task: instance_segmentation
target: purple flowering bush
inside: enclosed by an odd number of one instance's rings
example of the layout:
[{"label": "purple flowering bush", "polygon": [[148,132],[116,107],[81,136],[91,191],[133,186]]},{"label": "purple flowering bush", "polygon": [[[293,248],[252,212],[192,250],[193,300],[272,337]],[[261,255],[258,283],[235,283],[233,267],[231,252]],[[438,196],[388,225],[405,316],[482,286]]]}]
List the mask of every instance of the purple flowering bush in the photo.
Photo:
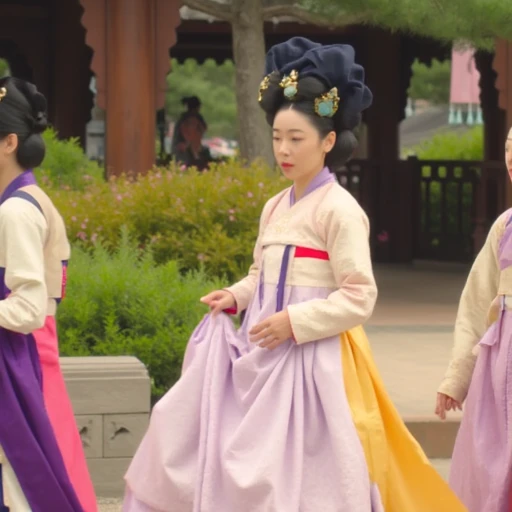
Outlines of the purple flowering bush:
[{"label": "purple flowering bush", "polygon": [[203,268],[208,275],[221,276],[234,280],[245,274],[252,260],[252,253],[258,230],[259,217],[265,202],[288,184],[277,173],[257,165],[245,167],[235,162],[219,164],[204,173],[172,167],[168,169],[156,169],[134,181],[124,178],[115,179],[108,182],[93,179],[79,191],[68,187],[55,187],[49,182],[45,187],[65,220],[70,240],[79,247],[90,250],[99,240],[109,250],[119,246],[123,226],[140,247],[151,247],[156,264],[175,260],[183,271]]}]

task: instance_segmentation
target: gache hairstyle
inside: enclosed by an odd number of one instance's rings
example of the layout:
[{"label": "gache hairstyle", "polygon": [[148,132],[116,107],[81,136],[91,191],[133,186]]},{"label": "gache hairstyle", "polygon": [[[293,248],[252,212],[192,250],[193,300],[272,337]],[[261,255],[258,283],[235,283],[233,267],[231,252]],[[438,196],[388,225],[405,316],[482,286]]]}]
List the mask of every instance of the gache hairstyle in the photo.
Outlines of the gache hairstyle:
[{"label": "gache hairstyle", "polygon": [[355,132],[362,119],[362,111],[372,103],[372,93],[364,83],[364,69],[354,61],[355,55],[354,49],[348,45],[336,45],[324,46],[301,37],[296,37],[270,48],[266,60],[266,75],[260,87],[259,104],[265,113],[268,124],[272,126],[277,113],[284,109],[293,109],[303,114],[316,129],[322,138],[332,131],[336,133],[336,142],[333,148],[326,156],[326,165],[332,169],[345,163],[352,155],[358,144]]},{"label": "gache hairstyle", "polygon": [[332,149],[326,156],[326,165],[330,168],[343,164],[351,157],[358,144],[354,131],[349,127],[359,125],[362,114],[352,115],[350,119],[350,124],[343,122],[343,104],[333,117],[320,117],[315,110],[315,99],[328,92],[329,88],[316,77],[306,77],[297,81],[297,93],[292,101],[283,95],[283,89],[280,84],[282,77],[279,73],[275,72],[270,75],[267,89],[263,95],[260,104],[265,113],[268,124],[272,127],[276,115],[281,109],[293,109],[303,114],[316,129],[322,139],[333,130],[336,134],[336,142]]},{"label": "gache hairstyle", "polygon": [[18,136],[18,145],[16,156],[18,164],[25,170],[32,169],[40,165],[44,158],[46,150],[45,144],[41,135],[48,126],[47,115],[47,102],[44,96],[37,90],[36,86],[23,80],[11,77],[0,79],[0,141],[13,133]]}]

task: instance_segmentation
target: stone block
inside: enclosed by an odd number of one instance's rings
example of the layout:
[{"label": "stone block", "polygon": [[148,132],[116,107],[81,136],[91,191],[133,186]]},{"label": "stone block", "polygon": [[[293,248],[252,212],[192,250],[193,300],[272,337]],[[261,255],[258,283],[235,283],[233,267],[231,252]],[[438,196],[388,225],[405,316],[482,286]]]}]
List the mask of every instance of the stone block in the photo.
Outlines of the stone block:
[{"label": "stone block", "polygon": [[69,395],[76,415],[118,414],[125,413],[148,413],[150,409],[150,392],[151,388],[150,379],[146,368],[137,358],[129,356],[111,356],[105,357],[96,356],[92,357],[61,357],[61,365]]},{"label": "stone block", "polygon": [[103,415],[79,415],[75,417],[82,442],[86,458],[98,458],[103,457],[103,437],[104,439],[103,430]]},{"label": "stone block", "polygon": [[124,475],[137,448],[147,428],[151,404],[150,400],[151,382],[145,366],[135,357],[125,356],[113,356],[111,357],[63,357],[60,361],[67,388],[73,407],[78,428],[80,432],[92,480],[94,484],[97,496],[120,498],[124,493]]},{"label": "stone block", "polygon": [[124,476],[131,462],[131,458],[95,458],[87,460],[88,465],[95,490],[97,496],[108,498],[113,497],[118,498],[124,496],[125,485]]},{"label": "stone block", "polygon": [[146,413],[141,414],[130,414],[108,415],[103,416],[104,423],[103,428],[104,435],[103,456],[107,458],[132,457],[135,453],[145,433],[148,426],[149,415]]}]

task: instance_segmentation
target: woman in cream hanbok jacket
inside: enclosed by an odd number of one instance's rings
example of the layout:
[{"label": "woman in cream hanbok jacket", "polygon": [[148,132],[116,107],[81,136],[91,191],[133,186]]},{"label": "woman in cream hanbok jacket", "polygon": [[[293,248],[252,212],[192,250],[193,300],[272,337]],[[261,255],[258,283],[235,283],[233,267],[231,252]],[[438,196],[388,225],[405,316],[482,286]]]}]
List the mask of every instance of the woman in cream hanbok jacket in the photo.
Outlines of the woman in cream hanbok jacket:
[{"label": "woman in cream hanbok jacket", "polygon": [[[461,409],[465,401],[464,412],[453,453],[450,480],[451,485],[470,512],[509,512],[512,508],[512,271],[512,210],[509,209],[500,216],[491,228],[486,242],[474,262],[461,297],[455,328],[455,339],[452,357],[444,379],[439,388],[436,411],[443,420],[448,410]],[[505,157],[508,173],[512,178],[512,128],[508,135],[505,148]]]},{"label": "woman in cream hanbok jacket", "polygon": [[[430,464],[402,422],[384,390],[374,364],[362,324],[371,316],[377,296],[370,255],[368,218],[355,199],[339,185],[329,168],[345,163],[358,143],[354,134],[363,110],[370,106],[373,96],[364,83],[364,69],[355,62],[354,48],[347,45],[322,46],[300,37],[273,47],[267,56],[266,72],[258,97],[273,132],[275,158],[291,186],[269,200],[262,211],[252,266],[247,277],[227,290],[214,291],[201,300],[212,309],[193,333],[187,347],[181,378],[153,409],[150,425],[127,473],[124,512],[460,512],[465,509]],[[226,312],[246,312],[241,328],[237,331]]]}]

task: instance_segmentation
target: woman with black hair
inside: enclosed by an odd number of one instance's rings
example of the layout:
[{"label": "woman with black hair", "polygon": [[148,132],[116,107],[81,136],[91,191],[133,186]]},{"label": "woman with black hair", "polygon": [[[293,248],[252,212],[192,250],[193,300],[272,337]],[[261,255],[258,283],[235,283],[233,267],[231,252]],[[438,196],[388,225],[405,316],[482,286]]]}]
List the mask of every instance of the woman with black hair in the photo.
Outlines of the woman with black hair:
[{"label": "woman with black hair", "polygon": [[63,220],[46,194],[37,186],[32,169],[42,164],[45,153],[45,145],[41,134],[47,127],[46,100],[34,85],[15,78],[0,79],[0,282],[0,426],[0,509],[15,512],[96,512],[97,505],[74,415],[60,369],[55,321],[56,308],[65,293],[66,271],[70,250]]},{"label": "woman with black hair", "polygon": [[183,123],[192,118],[192,119],[197,120],[201,140],[207,129],[207,124],[204,118],[200,113],[201,105],[200,99],[196,96],[191,96],[189,97],[183,97],[181,101],[182,104],[187,107],[186,111],[182,113],[180,117],[175,124],[171,148],[171,155],[174,156],[182,154],[188,149],[188,142],[182,128]]},{"label": "woman with black hair", "polygon": [[[387,395],[374,364],[362,324],[371,316],[377,295],[368,242],[369,226],[367,217],[354,198],[338,184],[328,167],[345,163],[358,143],[354,134],[363,110],[370,106],[373,96],[364,83],[364,69],[356,63],[353,47],[345,45],[322,46],[300,37],[273,47],[267,56],[266,75],[260,86],[259,101],[272,128],[275,159],[292,185],[267,202],[261,217],[252,266],[246,278],[227,289],[215,291],[200,300],[211,308],[188,342],[181,378],[154,408],[148,430],[128,471],[124,512],[462,512],[464,508],[432,466],[405,427]],[[238,332],[225,313],[244,312],[246,316]]]},{"label": "woman with black hair", "polygon": [[194,167],[199,171],[203,171],[208,168],[209,164],[214,160],[208,147],[204,145],[202,141],[203,127],[200,120],[196,117],[191,115],[182,121],[180,125],[180,130],[183,136],[185,142],[181,151],[177,149],[173,157],[178,164],[183,165],[187,168]]}]

